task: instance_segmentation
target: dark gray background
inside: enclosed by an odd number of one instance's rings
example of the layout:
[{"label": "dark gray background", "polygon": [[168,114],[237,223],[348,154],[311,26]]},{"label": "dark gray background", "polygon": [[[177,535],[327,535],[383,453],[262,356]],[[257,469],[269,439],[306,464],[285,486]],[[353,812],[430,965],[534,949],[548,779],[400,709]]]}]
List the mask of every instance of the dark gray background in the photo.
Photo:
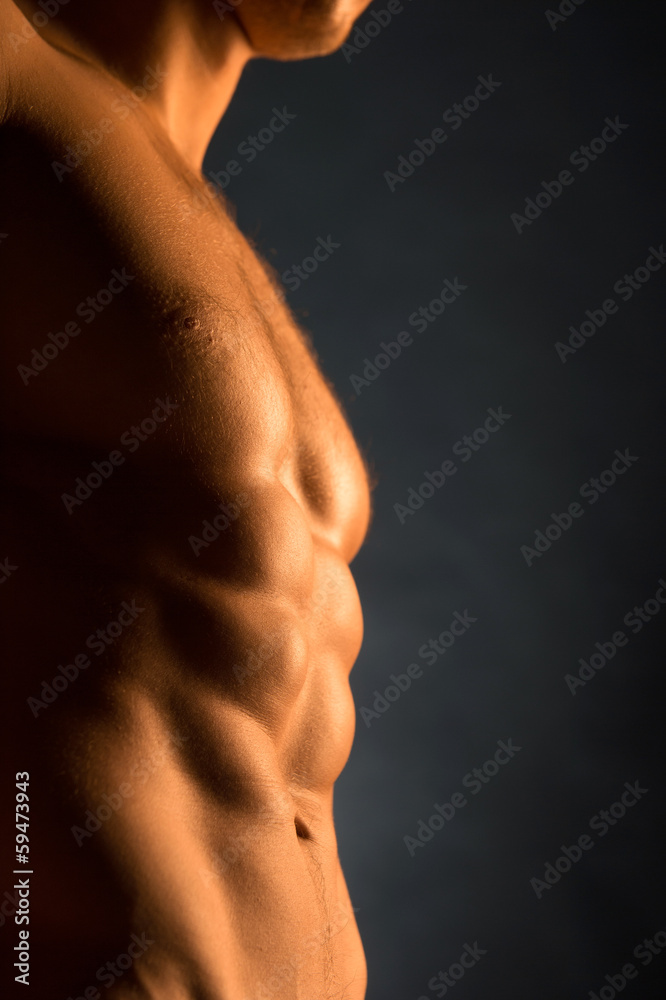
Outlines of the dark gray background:
[{"label": "dark gray background", "polygon": [[[463,998],[587,998],[631,960],[641,972],[622,994],[628,998],[660,997],[666,953],[645,967],[631,955],[635,945],[666,927],[661,843],[664,829],[662,712],[657,695],[664,661],[656,656],[666,611],[633,636],[622,622],[626,612],[653,596],[666,569],[660,512],[662,313],[665,267],[563,365],[552,346],[611,295],[616,279],[644,264],[650,246],[666,240],[658,146],[663,133],[661,4],[586,0],[553,32],[540,3],[405,0],[404,9],[361,53],[291,64],[256,62],[249,67],[208,153],[207,171],[239,158],[244,170],[226,187],[241,226],[280,273],[312,253],[317,237],[331,236],[341,247],[288,298],[347,409],[353,429],[377,477],[374,521],[366,544],[352,566],[365,611],[366,639],[350,680],[359,711],[414,661],[425,673],[368,728],[359,713],[354,751],[336,789],[336,818],[342,860],[369,962],[368,1000],[432,998],[427,981],[457,960],[466,942],[488,952],[447,995]],[[540,558],[528,567],[519,549],[578,497],[579,487],[627,447],[639,461]],[[393,194],[382,175],[440,124],[443,111],[473,92],[478,74],[491,74],[502,86]],[[451,453],[452,445],[499,406],[512,415],[503,428],[404,524],[392,509]],[[589,818],[618,799],[625,782],[638,781],[650,792],[539,900],[529,882],[589,828]],[[523,749],[412,858],[403,840],[459,789],[464,775],[492,756],[498,741],[510,738]],[[630,634],[630,643],[573,697],[563,678],[619,628]],[[356,398],[349,378],[403,329],[414,333],[414,343]],[[509,217],[568,166],[576,181],[519,236]],[[569,165],[569,153],[599,135],[607,115],[630,126],[584,174]],[[418,649],[465,609],[478,620],[433,667],[418,657]],[[423,334],[407,326],[407,316],[436,296],[447,277],[469,287]],[[274,105],[298,116],[251,164],[237,154],[238,143],[269,123]]]}]

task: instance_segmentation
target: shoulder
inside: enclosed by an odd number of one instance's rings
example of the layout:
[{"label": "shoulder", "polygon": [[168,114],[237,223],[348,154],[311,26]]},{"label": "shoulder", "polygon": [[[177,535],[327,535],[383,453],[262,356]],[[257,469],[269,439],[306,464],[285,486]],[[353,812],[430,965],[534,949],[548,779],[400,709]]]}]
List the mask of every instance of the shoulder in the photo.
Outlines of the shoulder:
[{"label": "shoulder", "polygon": [[60,75],[62,58],[67,52],[59,45],[65,37],[57,17],[61,6],[70,0],[42,0],[30,10],[17,0],[0,0],[0,125],[25,116],[29,119],[34,98],[45,83],[49,85]]},{"label": "shoulder", "polygon": [[43,0],[31,11],[15,0],[0,0],[0,126],[25,117],[30,119],[33,100],[46,80],[53,80],[55,65],[52,58],[57,51],[48,40],[59,35],[54,20],[64,0]]},{"label": "shoulder", "polygon": [[37,33],[30,20],[22,13],[13,0],[0,0],[0,124],[4,123],[10,116],[18,96],[17,92],[20,88],[20,81],[27,59],[24,49],[38,37]]}]

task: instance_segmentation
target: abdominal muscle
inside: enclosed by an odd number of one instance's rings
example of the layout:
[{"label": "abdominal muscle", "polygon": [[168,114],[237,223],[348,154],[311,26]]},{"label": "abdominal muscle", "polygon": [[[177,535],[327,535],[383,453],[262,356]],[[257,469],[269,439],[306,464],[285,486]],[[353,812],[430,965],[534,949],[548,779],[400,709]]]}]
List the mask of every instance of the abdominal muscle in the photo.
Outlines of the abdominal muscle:
[{"label": "abdominal muscle", "polygon": [[[248,501],[228,530],[197,559],[182,552],[193,517],[171,513],[161,525],[170,501],[153,468],[150,518],[135,516],[142,503],[134,482],[126,503],[110,482],[78,515],[74,536],[58,532],[63,554],[46,547],[38,510],[14,511],[19,563],[31,567],[31,591],[8,593],[9,648],[21,649],[28,674],[11,675],[17,690],[7,701],[22,706],[58,664],[82,649],[92,626],[111,620],[123,600],[135,600],[141,614],[99,659],[89,651],[91,664],[39,717],[12,723],[23,766],[40,780],[43,844],[44,896],[37,898],[31,929],[35,941],[58,952],[48,968],[53,997],[79,997],[93,983],[112,1000],[140,997],[163,1000],[363,1000],[366,962],[339,860],[333,820],[333,785],[350,754],[355,716],[348,676],[361,642],[362,622],[357,592],[347,562],[320,533],[298,499],[278,480],[263,475],[225,494],[231,498],[244,490]],[[99,968],[127,948],[133,934],[152,942],[120,978],[98,980]],[[29,630],[34,599],[43,591],[50,594],[37,630]],[[163,471],[177,495],[197,492],[194,483],[178,485],[171,467]],[[86,553],[87,518],[92,523],[94,558]],[[50,501],[55,489],[44,484],[44,465],[39,467],[43,493]],[[110,801],[112,816],[99,812]],[[170,552],[165,536],[178,542]]]},{"label": "abdominal muscle", "polygon": [[276,616],[277,628],[261,629],[270,634],[260,654],[239,659],[237,698],[209,699],[207,711],[200,705],[199,720],[214,757],[218,735],[225,731],[222,772],[226,772],[225,786],[242,789],[239,797],[214,794],[202,806],[209,814],[205,842],[206,860],[202,881],[228,905],[232,923],[245,928],[240,936],[238,966],[243,978],[243,1000],[290,997],[306,1000],[362,1000],[366,988],[363,952],[339,860],[333,821],[333,784],[348,758],[353,738],[355,713],[347,676],[359,649],[362,626],[357,593],[347,565],[327,546],[314,543],[308,626],[284,669],[280,615]]},{"label": "abdominal muscle", "polygon": [[[124,722],[140,741],[164,746],[170,733],[177,733],[168,761],[118,814],[111,851],[125,859],[136,885],[134,924],[156,939],[154,955],[146,954],[143,975],[157,998],[204,997],[211,1000],[362,1000],[366,989],[363,951],[339,860],[333,821],[333,785],[350,751],[354,726],[354,709],[348,683],[351,647],[341,651],[337,639],[330,643],[330,628],[341,628],[340,608],[347,619],[343,633],[358,642],[358,599],[347,566],[326,551],[314,576],[330,582],[313,591],[307,642],[293,641],[289,617],[265,604],[247,617],[250,654],[224,666],[225,682],[213,681],[200,657],[188,667],[187,656],[179,662],[165,647],[161,664],[170,663],[158,698],[147,696],[145,682],[124,693]],[[263,647],[251,639],[265,636]],[[118,766],[118,784],[126,766]]]},{"label": "abdominal muscle", "polygon": [[[19,651],[1,720],[19,771],[27,767],[40,781],[42,891],[36,892],[30,932],[50,953],[48,996],[76,997],[98,982],[104,962],[127,950],[132,933],[153,942],[101,994],[121,1000],[363,1000],[366,974],[363,951],[338,857],[333,820],[333,786],[351,750],[355,716],[348,676],[360,646],[363,620],[348,564],[361,543],[369,505],[362,464],[339,410],[279,300],[267,320],[253,305],[274,297],[274,289],[229,222],[200,218],[190,232],[163,222],[175,217],[180,195],[166,167],[161,175],[135,135],[116,158],[109,155],[74,176],[68,192],[83,191],[77,205],[89,205],[102,190],[110,200],[95,217],[124,220],[106,236],[98,257],[84,252],[97,234],[82,210],[79,234],[66,204],[54,209],[51,231],[68,233],[73,256],[52,279],[64,288],[54,307],[31,306],[31,327],[23,333],[23,301],[14,301],[6,350],[13,412],[3,413],[12,479],[5,485],[16,564],[29,568],[2,592],[8,648]],[[118,261],[135,277],[126,292],[27,390],[14,373],[43,333],[65,320],[86,290],[100,288]],[[14,711],[82,647],[90,630],[112,619],[121,603],[133,598],[143,610],[133,625],[37,718],[16,719]],[[122,431],[151,412],[156,395],[177,400],[175,415],[83,505],[65,514],[59,496],[117,444]],[[188,535],[241,492],[249,501],[232,525],[195,557],[187,544]],[[122,802],[91,834],[85,820],[109,799]],[[235,309],[222,315],[210,305],[218,290]],[[165,202],[143,204],[154,188]]]},{"label": "abdominal muscle", "polygon": [[[22,649],[31,678],[11,677],[21,694],[9,698],[28,718],[11,722],[22,765],[34,775],[39,842],[35,846],[44,875],[33,908],[30,939],[52,958],[41,967],[49,976],[49,995],[80,997],[93,984],[112,1000],[289,1000],[362,1000],[365,993],[365,958],[339,860],[333,820],[333,784],[348,757],[353,737],[355,713],[347,677],[360,643],[360,609],[349,567],[326,545],[314,544],[308,583],[308,616],[268,588],[237,588],[207,571],[189,579],[175,562],[148,567],[143,579],[100,573],[97,562],[88,569],[84,552],[68,549],[69,565],[62,563],[58,590],[40,621],[43,636],[25,633],[31,613],[16,590],[16,633],[8,643]],[[91,665],[34,720],[24,704],[25,695],[38,695],[41,678],[53,675],[62,648],[79,652],[93,622],[104,624],[121,599],[134,599],[141,615],[99,659],[90,653]],[[133,935],[151,942],[121,977],[104,980],[104,963],[126,951]],[[47,557],[35,533],[20,554],[33,569],[33,597],[41,591],[39,566],[48,578]],[[68,637],[54,645],[50,637],[64,619]],[[95,594],[85,594],[88,573],[96,578]]]},{"label": "abdominal muscle", "polygon": [[[102,982],[113,1000],[157,1000],[364,1000],[366,977],[363,950],[338,856],[333,819],[333,786],[350,753],[356,719],[348,678],[362,640],[362,615],[348,561],[355,545],[339,546],[335,524],[312,508],[292,459],[299,449],[290,442],[269,461],[228,465],[215,483],[213,450],[206,449],[206,469],[197,469],[177,450],[196,436],[200,420],[189,401],[202,397],[173,390],[179,407],[152,450],[148,444],[73,514],[56,513],[60,494],[101,454],[49,443],[42,448],[17,438],[8,489],[18,564],[31,567],[26,588],[13,588],[6,603],[8,647],[21,651],[21,670],[11,674],[8,704],[22,706],[60,662],[80,651],[92,628],[112,619],[123,601],[134,600],[142,612],[121,636],[34,721],[25,709],[30,728],[6,717],[23,767],[40,777],[44,815],[42,863],[49,872],[31,924],[35,940],[51,946],[49,995],[81,997],[87,987]],[[225,501],[247,498],[231,525],[195,557],[187,537]],[[104,962],[127,950],[132,934],[151,942],[121,977],[98,979]],[[34,602],[41,602],[40,628],[33,628]],[[266,396],[248,400],[251,416]],[[109,802],[121,802],[95,826]]]}]

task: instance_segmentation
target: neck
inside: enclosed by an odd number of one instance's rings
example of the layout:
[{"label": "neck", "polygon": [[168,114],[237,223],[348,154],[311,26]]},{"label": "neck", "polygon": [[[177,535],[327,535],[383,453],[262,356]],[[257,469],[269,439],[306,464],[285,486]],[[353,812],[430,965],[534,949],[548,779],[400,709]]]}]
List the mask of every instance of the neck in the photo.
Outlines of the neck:
[{"label": "neck", "polygon": [[63,6],[42,33],[47,40],[100,66],[128,88],[141,87],[146,75],[154,89],[148,90],[144,105],[191,168],[200,173],[206,150],[220,119],[228,107],[245,65],[255,54],[235,15],[227,12],[221,20],[211,4],[196,0],[81,0]]}]

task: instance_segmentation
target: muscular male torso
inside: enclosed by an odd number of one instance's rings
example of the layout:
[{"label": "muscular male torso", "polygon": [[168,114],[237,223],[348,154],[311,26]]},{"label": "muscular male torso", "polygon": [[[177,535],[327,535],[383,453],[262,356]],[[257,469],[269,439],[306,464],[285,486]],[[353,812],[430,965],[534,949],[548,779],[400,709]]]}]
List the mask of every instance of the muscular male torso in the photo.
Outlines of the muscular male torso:
[{"label": "muscular male torso", "polygon": [[[2,334],[3,544],[13,570],[0,593],[7,650],[2,736],[11,743],[11,769],[30,773],[31,863],[34,869],[30,925],[34,997],[174,1000],[362,1000],[366,986],[363,952],[337,853],[332,807],[332,788],[350,752],[355,720],[348,676],[361,644],[362,618],[349,564],[368,529],[369,495],[365,466],[334,398],[265,269],[230,217],[170,148],[140,104],[125,116],[117,110],[122,87],[102,71],[36,38],[30,40],[0,135]],[[53,170],[89,131],[102,135],[72,170]]]}]

